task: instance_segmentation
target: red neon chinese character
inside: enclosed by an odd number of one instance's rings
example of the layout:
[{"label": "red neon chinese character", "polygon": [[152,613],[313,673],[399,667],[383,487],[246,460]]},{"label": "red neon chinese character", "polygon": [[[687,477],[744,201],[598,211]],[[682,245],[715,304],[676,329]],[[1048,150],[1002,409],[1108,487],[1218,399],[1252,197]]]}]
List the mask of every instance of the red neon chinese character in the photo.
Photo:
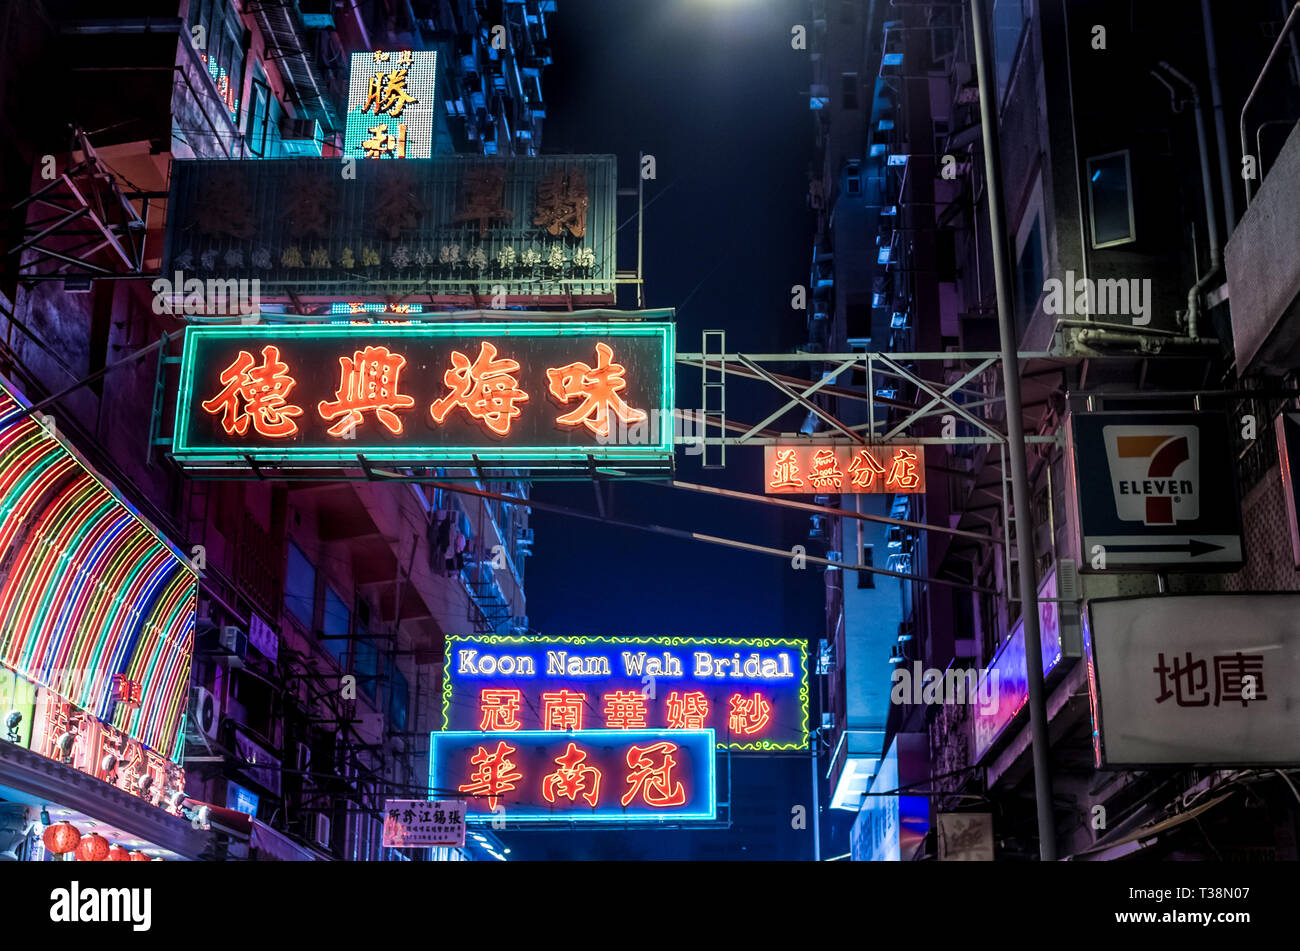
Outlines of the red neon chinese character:
[{"label": "red neon chinese character", "polygon": [[[597,804],[601,780],[601,772],[595,767],[588,764],[584,765],[587,754],[577,748],[575,742],[569,742],[564,753],[554,760],[560,768],[545,777],[542,782],[542,794],[548,802],[554,803],[557,793],[575,802],[579,794],[594,808]],[[587,784],[587,777],[591,777],[590,785]]]},{"label": "red neon chinese character", "polygon": [[839,488],[844,474],[838,468],[834,450],[824,447],[813,454],[809,480],[815,488]]},{"label": "red neon chinese character", "polygon": [[895,485],[903,489],[913,489],[919,486],[921,477],[917,470],[917,455],[905,449],[900,448],[894,456],[890,470],[886,480],[886,485]]},{"label": "red neon chinese character", "polygon": [[704,727],[709,711],[709,704],[702,691],[692,691],[681,694],[673,690],[666,699],[666,713],[668,724],[673,729],[700,729]]},{"label": "red neon chinese character", "polygon": [[541,693],[543,707],[542,718],[544,730],[582,730],[583,713],[587,700],[586,694],[562,690]]},{"label": "red neon chinese character", "polygon": [[678,749],[678,745],[664,740],[647,747],[631,746],[625,758],[631,771],[627,778],[630,787],[621,798],[622,805],[626,806],[639,794],[646,805],[659,808],[683,804],[687,798],[683,785],[679,782],[673,783],[672,768],[677,765],[673,755]]},{"label": "red neon chinese character", "polygon": [[399,375],[406,362],[405,357],[391,353],[385,346],[370,346],[355,352],[353,357],[340,357],[341,379],[333,402],[319,401],[318,410],[325,420],[343,417],[326,431],[332,436],[341,436],[362,422],[364,412],[373,411],[380,422],[395,436],[403,432],[402,421],[392,410],[414,406],[414,398],[399,393]]},{"label": "red neon chinese character", "polygon": [[606,727],[616,729],[634,729],[647,727],[648,712],[646,706],[646,698],[637,691],[615,691],[604,695],[604,712]]},{"label": "red neon chinese character", "polygon": [[517,767],[507,758],[515,754],[516,749],[503,741],[499,741],[495,750],[489,753],[486,747],[480,746],[474,756],[470,760],[470,764],[479,767],[470,776],[471,782],[458,786],[459,791],[474,794],[487,794],[488,810],[495,812],[500,793],[515,790],[515,781],[522,778],[522,774],[512,771]]},{"label": "red neon chinese character", "polygon": [[755,692],[750,699],[738,693],[729,697],[730,709],[728,726],[731,733],[742,736],[756,734],[765,728],[771,719],[772,706],[759,692]]},{"label": "red neon chinese character", "polygon": [[777,449],[775,465],[769,483],[770,488],[796,488],[804,486],[804,481],[798,477],[798,467],[796,463],[796,451],[792,449]]},{"label": "red neon chinese character", "polygon": [[567,425],[584,425],[596,435],[604,437],[610,434],[610,410],[624,423],[642,422],[648,418],[644,411],[631,408],[617,393],[626,388],[624,365],[612,363],[613,349],[603,342],[596,344],[597,364],[594,368],[582,362],[575,362],[562,367],[547,369],[550,393],[562,403],[569,403],[574,397],[581,396],[585,399],[576,409],[556,418],[556,422]]},{"label": "red neon chinese character", "polygon": [[522,729],[518,716],[522,701],[522,691],[518,689],[481,689],[480,708],[481,712],[480,731],[516,731]]},{"label": "red neon chinese character", "polygon": [[114,695],[120,705],[127,706],[139,706],[142,699],[142,686],[137,682],[133,681],[121,674],[115,674],[112,679]]},{"label": "red neon chinese character", "polygon": [[278,346],[268,345],[262,349],[263,365],[255,368],[255,359],[250,353],[241,350],[236,360],[221,373],[219,381],[225,387],[216,397],[201,404],[208,413],[222,413],[221,425],[228,435],[245,435],[251,419],[257,433],[263,436],[277,438],[290,436],[298,432],[293,417],[302,415],[302,408],[287,403],[288,394],[297,381],[288,374],[288,365],[281,361]]},{"label": "red neon chinese character", "polygon": [[861,488],[871,488],[877,476],[884,475],[886,470],[867,450],[859,450],[855,455],[847,471],[854,486]]},{"label": "red neon chinese character", "polygon": [[492,343],[484,341],[481,345],[480,353],[473,363],[460,351],[452,351],[451,358],[454,368],[444,373],[444,383],[454,391],[436,401],[429,407],[434,421],[441,424],[452,408],[458,405],[463,406],[472,418],[483,421],[491,431],[501,435],[509,434],[512,419],[520,415],[522,411],[514,403],[527,401],[530,397],[518,387],[518,382],[512,374],[520,369],[519,363],[511,359],[496,360],[497,349]]}]

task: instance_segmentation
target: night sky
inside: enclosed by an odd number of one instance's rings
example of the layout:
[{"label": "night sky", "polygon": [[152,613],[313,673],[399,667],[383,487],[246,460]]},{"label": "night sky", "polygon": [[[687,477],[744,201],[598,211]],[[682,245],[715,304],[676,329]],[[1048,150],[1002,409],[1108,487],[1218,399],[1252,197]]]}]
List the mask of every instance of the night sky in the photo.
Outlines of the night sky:
[{"label": "night sky", "polygon": [[[807,18],[801,4],[763,0],[563,0],[548,22],[555,62],[542,75],[548,113],[543,130],[544,153],[615,153],[620,159],[620,187],[635,186],[638,151],[656,156],[657,180],[646,182],[645,247],[646,306],[677,308],[678,351],[700,351],[702,329],[725,329],[728,351],[780,352],[806,341],[806,313],[790,309],[790,285],[807,283],[815,221],[805,201],[814,136],[805,93],[811,80],[807,53],[790,49],[790,26]],[[788,560],[533,511],[536,544],[525,575],[530,625],[545,634],[687,634],[729,636],[792,636],[810,639],[813,653],[824,626],[824,590],[820,566],[795,571]],[[664,858],[811,858],[812,833],[791,830],[791,806],[811,806],[811,769],[808,756],[735,757],[733,827],[729,832],[506,833],[513,858],[643,859]],[[714,534],[786,549],[801,543],[813,554],[807,515],[644,484],[622,483],[606,495],[610,517]],[[725,470],[702,470],[698,458],[677,452],[677,479],[761,493],[762,449],[730,449]],[[728,418],[753,424],[778,406],[776,391],[730,378],[727,393]],[[591,512],[597,510],[591,483],[537,484],[535,499]],[[685,367],[677,372],[677,407],[700,406],[700,373]],[[635,266],[635,222],[621,234],[619,266]],[[778,425],[784,431],[797,430],[803,414],[791,412]],[[635,213],[635,200],[620,200],[620,225]]]}]

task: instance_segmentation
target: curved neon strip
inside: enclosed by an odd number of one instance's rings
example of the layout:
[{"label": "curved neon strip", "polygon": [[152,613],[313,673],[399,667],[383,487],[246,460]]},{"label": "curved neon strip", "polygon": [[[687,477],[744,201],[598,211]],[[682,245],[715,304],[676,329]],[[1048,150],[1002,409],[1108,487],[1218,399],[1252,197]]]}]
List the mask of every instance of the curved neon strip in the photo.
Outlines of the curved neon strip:
[{"label": "curved neon strip", "polygon": [[[0,386],[0,559],[12,566],[0,583],[0,661],[28,679],[52,690],[103,720],[112,709],[114,723],[145,745],[175,760],[181,751],[194,628],[196,578],[186,562],[129,506],[124,504],[49,431],[29,416],[8,420],[20,404]],[[121,673],[142,685],[139,709],[115,706],[112,677]]]}]

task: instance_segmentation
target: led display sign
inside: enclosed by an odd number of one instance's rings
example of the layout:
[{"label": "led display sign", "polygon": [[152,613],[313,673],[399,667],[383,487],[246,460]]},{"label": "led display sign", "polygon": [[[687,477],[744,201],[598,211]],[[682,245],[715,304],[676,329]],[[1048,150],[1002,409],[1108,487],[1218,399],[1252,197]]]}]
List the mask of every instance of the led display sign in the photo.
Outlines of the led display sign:
[{"label": "led display sign", "polygon": [[434,461],[489,459],[521,462],[660,459],[672,453],[672,427],[651,428],[652,419],[672,419],[673,325],[658,323],[538,323],[425,324],[404,326],[326,325],[186,328],[173,454],[187,464],[327,464],[364,459],[424,466]]},{"label": "led display sign", "polygon": [[713,730],[719,746],[740,750],[782,750],[807,748],[808,686],[806,642],[791,639],[674,637],[537,637],[448,635],[445,639],[442,697],[443,729],[487,731],[617,729]]},{"label": "led display sign", "polygon": [[766,494],[924,494],[926,486],[924,445],[907,444],[865,445],[859,446],[837,445],[792,444],[766,446],[764,457],[764,490]]},{"label": "led display sign", "polygon": [[371,159],[427,158],[432,155],[436,99],[436,55],[434,51],[377,50],[352,54],[343,156]]},{"label": "led display sign", "polygon": [[560,732],[531,730],[510,732],[453,731],[431,733],[430,791],[464,798],[467,821],[620,821],[711,820],[716,816],[715,739],[713,730],[595,729]]}]

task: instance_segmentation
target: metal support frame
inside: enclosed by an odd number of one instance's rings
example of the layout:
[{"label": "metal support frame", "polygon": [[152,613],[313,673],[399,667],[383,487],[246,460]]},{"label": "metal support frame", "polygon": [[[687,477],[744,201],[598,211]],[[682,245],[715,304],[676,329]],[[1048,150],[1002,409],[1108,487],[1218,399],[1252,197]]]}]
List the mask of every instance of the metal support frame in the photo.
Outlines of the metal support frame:
[{"label": "metal support frame", "polygon": [[[11,206],[11,212],[28,217],[35,208],[52,209],[54,214],[25,221],[22,240],[6,253],[17,261],[16,274],[20,280],[35,276],[94,277],[119,274],[139,275],[143,269],[149,202],[144,199],[143,214],[137,211],[108,168],[103,164],[83,131],[74,127],[69,155],[80,152],[83,158],[60,173],[45,186]],[[106,261],[96,261],[106,249],[109,253]],[[22,256],[31,251],[35,255],[24,262]]]},{"label": "metal support frame", "polygon": [[[704,331],[700,353],[677,353],[676,363],[702,370],[703,433],[698,437],[678,437],[680,444],[704,445],[705,468],[724,468],[726,446],[775,444],[795,440],[860,445],[869,441],[893,439],[920,421],[941,414],[953,414],[985,435],[981,436],[928,437],[906,436],[909,443],[955,445],[1004,444],[1008,436],[970,411],[1002,402],[1006,396],[992,396],[970,387],[969,383],[1001,361],[1001,353],[984,351],[895,353],[869,352],[814,353],[725,353],[725,331]],[[765,382],[779,393],[785,402],[753,426],[727,422],[725,414],[727,375]],[[800,432],[777,432],[767,427],[798,406],[807,409],[836,431],[808,434]],[[954,382],[939,387],[913,373],[905,364],[936,361],[973,364]],[[815,395],[866,401],[870,423],[848,425],[811,398]],[[902,380],[926,395],[929,400],[920,406],[876,395],[877,382],[883,378]],[[833,364],[817,381],[778,374],[764,364]],[[866,374],[865,393],[833,385],[841,375],[858,368]],[[882,434],[875,431],[887,424],[875,419],[877,405],[902,410],[908,415]],[[1018,353],[1019,359],[1067,359],[1051,352]],[[1058,436],[1026,436],[1028,442],[1057,443]],[[976,398],[974,402],[957,402],[958,394]],[[715,463],[709,453],[711,447],[719,448]]]},{"label": "metal support frame", "polygon": [[[726,363],[726,336],[724,330],[707,330],[702,332],[702,349],[700,360],[702,374],[701,397],[703,451],[702,467],[708,469],[726,467],[726,375],[728,369]],[[718,439],[725,440],[714,444],[717,448],[716,458],[711,459],[709,451],[711,429],[716,431]],[[716,350],[710,346],[711,339],[717,341]]]}]

